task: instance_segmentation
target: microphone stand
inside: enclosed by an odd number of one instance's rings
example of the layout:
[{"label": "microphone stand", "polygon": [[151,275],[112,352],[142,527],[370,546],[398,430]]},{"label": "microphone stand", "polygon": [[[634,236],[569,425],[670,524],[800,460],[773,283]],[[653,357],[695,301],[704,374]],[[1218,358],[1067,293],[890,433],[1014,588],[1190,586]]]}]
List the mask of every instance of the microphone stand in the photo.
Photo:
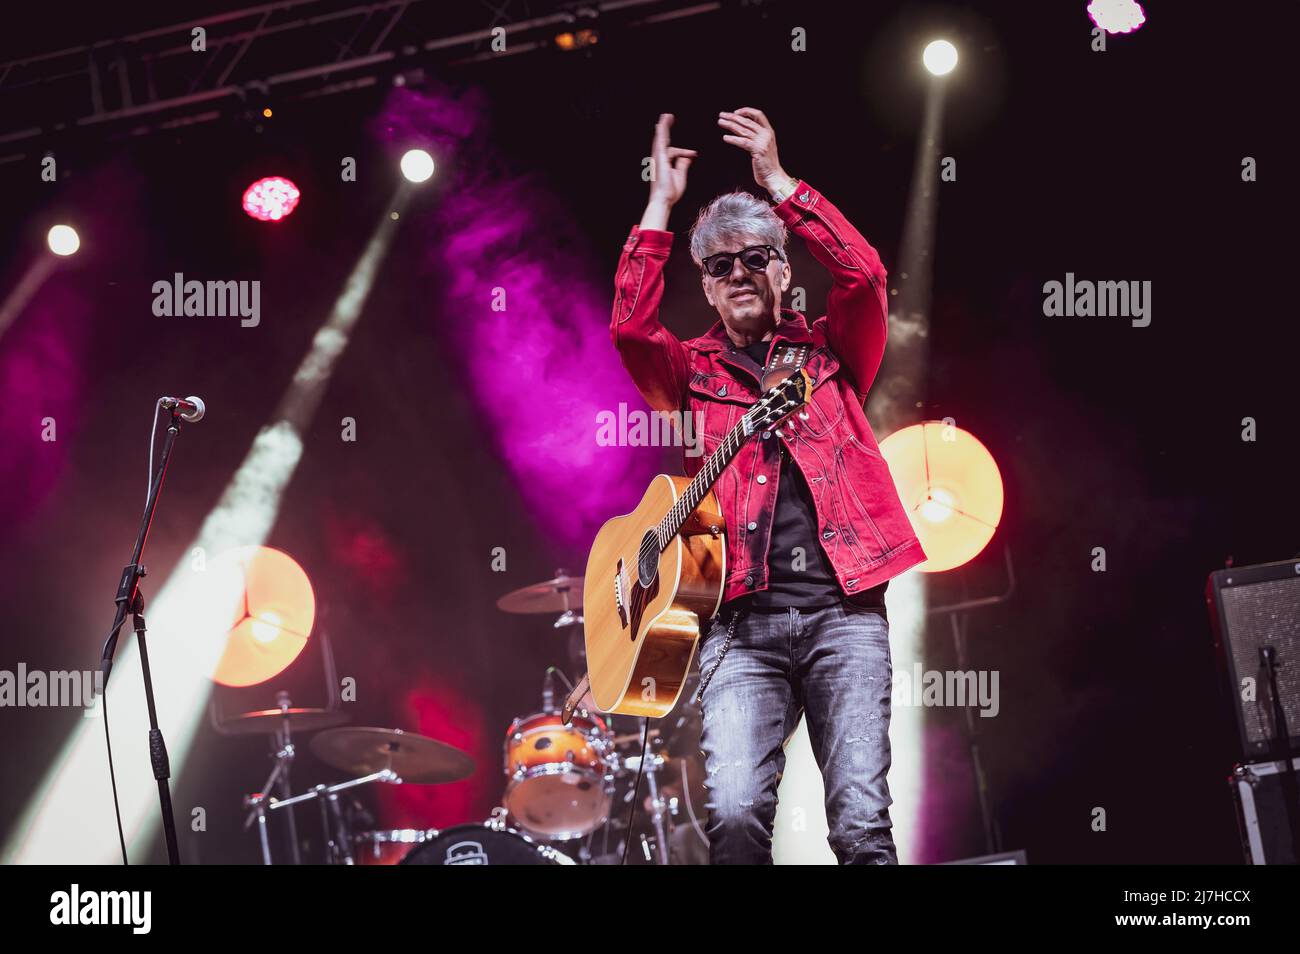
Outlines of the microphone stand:
[{"label": "microphone stand", "polygon": [[160,463],[151,483],[145,509],[129,563],[124,567],[117,590],[115,618],[102,653],[103,691],[106,695],[119,635],[127,614],[131,614],[139,648],[146,701],[150,723],[149,748],[153,773],[157,783],[169,864],[180,865],[176,830],[169,784],[170,772],[168,753],[158,723],[147,649],[143,596],[139,588],[139,580],[148,573],[141,559],[180,423],[178,411],[173,408],[162,449]]}]

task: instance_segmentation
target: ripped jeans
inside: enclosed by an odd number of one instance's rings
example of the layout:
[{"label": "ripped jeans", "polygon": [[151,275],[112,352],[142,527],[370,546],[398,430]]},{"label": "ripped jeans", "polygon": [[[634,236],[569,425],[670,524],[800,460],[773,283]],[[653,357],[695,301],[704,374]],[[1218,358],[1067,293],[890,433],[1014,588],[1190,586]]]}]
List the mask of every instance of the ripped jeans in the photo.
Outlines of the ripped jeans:
[{"label": "ripped jeans", "polygon": [[812,746],[824,780],[830,846],[841,864],[897,864],[889,814],[891,801],[886,778],[890,763],[891,668],[888,620],[879,612],[841,603],[823,609],[741,610],[727,652],[722,653],[733,609],[728,606],[712,623],[700,644],[700,672],[705,687],[700,702],[703,718],[701,744],[706,760],[709,819],[707,828],[711,864],[769,864],[779,778],[785,764],[784,742],[796,728],[801,709],[806,718]]}]

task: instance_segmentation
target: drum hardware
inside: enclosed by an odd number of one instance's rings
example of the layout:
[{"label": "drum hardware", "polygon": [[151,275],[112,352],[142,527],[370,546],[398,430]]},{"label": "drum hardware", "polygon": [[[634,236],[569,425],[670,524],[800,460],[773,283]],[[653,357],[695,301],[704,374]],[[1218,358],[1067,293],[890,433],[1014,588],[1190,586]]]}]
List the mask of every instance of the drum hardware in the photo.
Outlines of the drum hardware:
[{"label": "drum hardware", "polygon": [[273,864],[267,832],[269,812],[293,806],[316,798],[321,803],[322,821],[331,853],[338,856],[332,863],[353,864],[350,846],[351,840],[343,814],[339,808],[337,796],[339,792],[374,782],[402,784],[401,778],[389,769],[385,768],[371,774],[332,785],[318,785],[308,792],[280,800],[262,791],[245,797],[244,804],[251,809],[245,829],[254,819],[257,823],[264,865]]},{"label": "drum hardware", "polygon": [[[673,761],[657,750],[666,748],[658,733],[652,733],[648,718],[642,720],[642,732],[634,736],[630,734],[616,737],[641,743],[641,754],[623,757],[621,765],[627,772],[636,769],[637,775],[632,790],[623,800],[629,804],[627,825],[621,863],[625,865],[633,834],[632,827],[636,817],[641,781],[644,776],[647,785],[646,807],[649,811],[653,838],[643,833],[637,836],[645,861],[665,865],[670,864],[670,825],[673,819],[667,794],[661,787],[659,777]],[[651,750],[652,742],[656,751]]]},{"label": "drum hardware", "polygon": [[[297,751],[292,738],[294,728],[307,731],[347,721],[348,716],[335,710],[293,707],[289,693],[280,690],[276,695],[277,708],[243,713],[233,718],[213,722],[219,732],[230,735],[269,734],[273,768],[259,793],[269,793],[276,790],[286,799],[291,793],[290,770]],[[302,864],[295,814],[291,810],[287,816],[287,828],[292,864]],[[253,804],[246,802],[251,809],[245,821],[245,830],[257,819],[263,843],[263,857],[268,857],[269,846],[264,817],[259,818]]]},{"label": "drum hardware", "polygon": [[323,731],[312,740],[311,749],[323,762],[345,771],[370,772],[360,778],[333,786],[317,786],[321,806],[322,828],[326,835],[329,864],[356,864],[353,846],[368,847],[372,861],[385,854],[380,845],[419,843],[425,837],[420,829],[393,829],[386,832],[369,831],[353,834],[344,812],[338,806],[337,792],[373,781],[395,784],[435,784],[460,780],[472,774],[476,763],[468,754],[450,745],[425,736],[400,730],[371,727],[349,727]]},{"label": "drum hardware", "polygon": [[352,841],[351,832],[340,806],[337,791],[330,791],[325,785],[316,785],[315,790],[321,818],[322,831],[325,835],[326,864],[354,865],[355,861],[352,851]]},{"label": "drum hardware", "polygon": [[[654,832],[655,857],[648,854],[650,848],[644,835],[641,837],[642,849],[647,861],[654,860],[663,865],[669,864],[666,801],[658,786],[657,777],[667,763],[667,759],[657,753],[645,755],[644,762],[646,768],[644,773],[648,791],[647,799],[651,813],[651,821]],[[632,756],[624,760],[624,764],[629,770],[634,766],[640,771],[643,760],[641,756]]]},{"label": "drum hardware", "polygon": [[651,820],[655,835],[656,846],[658,850],[658,864],[669,865],[669,844],[666,823],[665,800],[658,786],[658,776],[666,761],[663,757],[656,755],[651,758],[649,768],[646,774],[648,790],[652,808]]},{"label": "drum hardware", "polygon": [[[288,767],[296,754],[292,743],[287,743],[274,753],[274,764],[270,774],[259,792],[245,797],[244,806],[250,809],[243,827],[246,831],[255,820],[258,825],[258,830],[264,864],[271,864],[266,812],[262,806],[264,802],[271,798],[267,793],[278,787],[288,798]],[[292,864],[301,864],[300,851],[296,834],[296,825],[292,810],[287,816],[290,835]]]},{"label": "drum hardware", "polygon": [[568,630],[570,660],[576,672],[585,672],[585,643],[583,631],[584,619],[580,611],[583,591],[583,577],[570,577],[563,568],[555,570],[554,579],[520,588],[504,595],[496,601],[498,608],[506,612],[518,614],[536,614],[556,612],[558,616],[552,624],[552,630]]},{"label": "drum hardware", "polygon": [[[318,804],[327,864],[356,864],[355,847],[370,849],[371,854],[382,853],[378,845],[415,844],[423,837],[420,830],[394,829],[384,832],[370,830],[353,835],[351,823],[338,798],[340,793],[374,782],[389,784],[431,784],[459,780],[473,773],[474,760],[461,750],[428,737],[400,730],[369,727],[334,728],[320,733],[311,742],[311,751],[332,767],[362,773],[357,777],[331,785],[320,784],[302,795],[288,796],[288,771],[296,752],[290,736],[296,713],[289,707],[287,694],[280,693],[282,724],[275,731],[275,766],[262,790],[246,797],[243,804],[250,810],[244,828],[257,825],[263,864],[273,864],[269,835],[270,812],[287,808],[291,827],[294,806],[314,799]],[[273,725],[273,720],[255,712],[253,725]],[[300,863],[296,831],[292,840],[294,863]]]}]

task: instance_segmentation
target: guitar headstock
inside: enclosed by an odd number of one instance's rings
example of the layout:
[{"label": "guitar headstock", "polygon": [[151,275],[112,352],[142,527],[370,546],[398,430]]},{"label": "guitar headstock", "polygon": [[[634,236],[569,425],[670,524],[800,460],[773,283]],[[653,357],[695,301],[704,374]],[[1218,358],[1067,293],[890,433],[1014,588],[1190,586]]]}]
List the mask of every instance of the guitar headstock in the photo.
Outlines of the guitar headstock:
[{"label": "guitar headstock", "polygon": [[812,381],[805,369],[800,368],[766,392],[763,396],[745,416],[746,436],[773,427],[807,403],[812,391]]}]

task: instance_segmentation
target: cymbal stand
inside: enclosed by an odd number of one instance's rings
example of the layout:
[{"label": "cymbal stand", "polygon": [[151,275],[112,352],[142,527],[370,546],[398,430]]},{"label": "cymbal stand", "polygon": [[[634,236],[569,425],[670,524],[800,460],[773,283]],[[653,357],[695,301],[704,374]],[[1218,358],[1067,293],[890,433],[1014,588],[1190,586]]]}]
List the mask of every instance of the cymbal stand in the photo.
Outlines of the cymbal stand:
[{"label": "cymbal stand", "polygon": [[[315,799],[321,799],[336,822],[333,836],[344,845],[339,854],[344,864],[353,864],[346,824],[337,803],[337,793],[373,782],[400,784],[402,779],[388,767],[367,775],[329,786],[319,785],[309,792],[288,798],[278,799],[268,794],[269,784],[265,791],[246,796],[244,803],[250,810],[250,815],[245,824],[246,829],[253,820],[257,821],[264,865],[273,864],[267,832],[268,811],[292,807],[300,803]],[[321,810],[327,841],[331,836],[325,809]]]},{"label": "cymbal stand", "polygon": [[[647,754],[644,773],[652,811],[651,820],[654,836],[653,853],[644,836],[642,836],[642,850],[647,860],[653,860],[658,864],[665,865],[669,864],[669,842],[666,821],[668,816],[666,810],[666,801],[658,787],[657,776],[667,761],[659,754]],[[640,757],[636,756],[627,760],[628,768],[635,767]],[[631,837],[632,833],[628,831],[627,837]]]},{"label": "cymbal stand", "polygon": [[[291,722],[287,714],[291,706],[290,695],[282,690],[276,694],[277,705],[286,714],[282,724],[271,736],[271,749],[274,761],[272,770],[260,792],[267,793],[278,789],[283,799],[291,795],[290,769],[297,751],[292,740]],[[264,864],[271,864],[265,814],[259,814],[257,804],[245,798],[245,805],[251,808],[244,824],[245,831],[256,819],[259,826],[259,836],[263,842],[262,849]],[[302,864],[295,816],[292,810],[288,813],[287,826],[291,852],[291,863],[297,865]]]}]

